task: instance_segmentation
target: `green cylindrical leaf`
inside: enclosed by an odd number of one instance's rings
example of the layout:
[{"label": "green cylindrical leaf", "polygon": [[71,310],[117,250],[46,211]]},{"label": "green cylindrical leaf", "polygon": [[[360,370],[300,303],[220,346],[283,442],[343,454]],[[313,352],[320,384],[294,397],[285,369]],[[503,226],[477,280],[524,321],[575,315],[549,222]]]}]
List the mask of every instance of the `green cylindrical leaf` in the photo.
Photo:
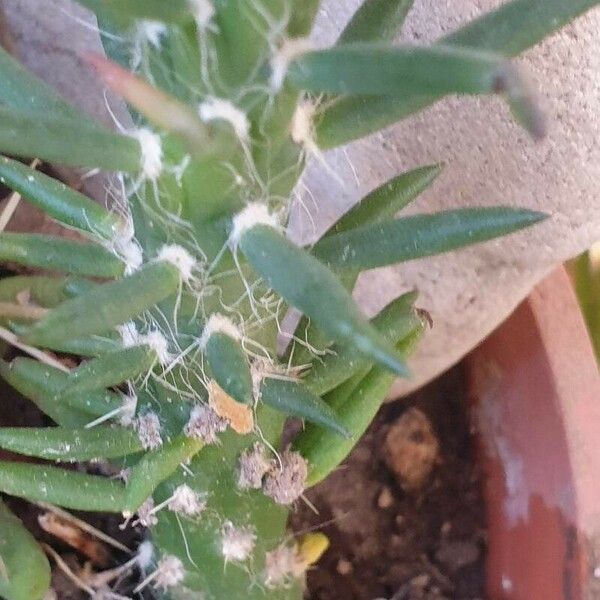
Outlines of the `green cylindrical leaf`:
[{"label": "green cylindrical leaf", "polygon": [[416,215],[385,223],[361,227],[332,236],[322,241],[315,250],[315,255],[332,268],[369,269],[441,253],[505,235],[536,223],[547,217],[539,212],[503,207],[452,210],[430,215]]},{"label": "green cylindrical leaf", "polygon": [[115,213],[110,213],[96,202],[55,179],[46,175],[23,164],[5,157],[0,157],[0,182],[18,192],[27,200],[63,225],[107,239],[112,240],[123,230],[124,224],[121,218]]},{"label": "green cylindrical leaf", "polygon": [[159,449],[146,453],[138,463],[132,467],[130,477],[127,485],[126,506],[125,510],[134,513],[146,499],[151,496],[160,483],[172,475],[180,465],[186,463],[202,449],[203,443],[199,440],[183,436],[181,436],[165,444]]},{"label": "green cylindrical leaf", "polygon": [[167,297],[177,292],[180,284],[180,276],[178,270],[171,264],[164,262],[154,262],[141,268],[133,274],[121,280],[96,287],[86,294],[68,300],[53,310],[44,318],[31,328],[24,338],[27,343],[40,345],[58,343],[70,338],[93,334],[100,334],[136,317]]},{"label": "green cylindrical leaf", "polygon": [[[319,482],[338,466],[346,457],[369,426],[383,401],[394,379],[393,375],[378,367],[374,367],[360,380],[358,379],[362,373],[346,382],[328,394],[325,398],[330,406],[337,412],[343,425],[352,435],[348,438],[341,438],[315,426],[307,425],[294,442],[294,446],[309,462],[309,475],[306,483],[311,486]],[[398,349],[405,357],[411,352],[422,331],[421,329],[398,344]]]},{"label": "green cylindrical leaf", "polygon": [[368,224],[372,224],[386,221],[392,218],[401,210],[431,185],[442,171],[442,165],[438,164],[418,168],[396,176],[368,194],[338,219],[324,235],[323,238]]},{"label": "green cylindrical leaf", "polygon": [[98,168],[110,171],[120,171],[134,173],[140,171],[141,159],[140,143],[132,137],[116,134],[98,125],[83,123],[51,113],[43,114],[33,114],[0,106],[0,152],[26,158],[35,156],[43,160],[71,166]]},{"label": "green cylindrical leaf", "polygon": [[61,469],[54,466],[0,461],[0,491],[9,495],[20,497],[35,502],[44,502],[75,510],[113,512],[122,512],[125,502],[125,488],[121,483],[105,478]]},{"label": "green cylindrical leaf", "polygon": [[[61,426],[72,428],[82,427],[92,420],[92,416],[83,410],[73,407],[54,397],[51,376],[46,378],[45,374],[54,371],[59,371],[30,359],[17,359],[10,364],[0,360],[0,376],[24,396],[29,399],[44,413]],[[33,364],[38,365],[42,368],[35,368],[34,377],[28,372],[28,366]]]},{"label": "green cylindrical leaf", "polygon": [[7,600],[42,600],[50,585],[50,566],[44,553],[31,533],[25,528],[20,520],[0,500],[0,595]]},{"label": "green cylindrical leaf", "polygon": [[289,81],[301,89],[318,93],[323,92],[356,95],[380,95],[404,98],[414,95],[447,94],[453,93],[466,94],[483,94],[497,91],[500,79],[504,78],[508,67],[503,58],[489,53],[448,46],[419,47],[415,46],[394,46],[359,43],[310,52],[302,55],[291,64],[288,73]]},{"label": "green cylindrical leaf", "polygon": [[[46,348],[58,352],[84,357],[95,357],[117,350],[121,347],[121,339],[117,340],[116,337],[100,336],[86,336],[88,337],[74,338],[59,343],[43,346]],[[18,336],[24,335],[30,326],[11,322],[9,325],[11,330]]]},{"label": "green cylindrical leaf", "polygon": [[351,297],[332,272],[316,259],[287,240],[272,228],[264,225],[257,225],[243,232],[238,245],[254,270],[287,301],[308,316],[324,333],[341,342],[351,344],[362,354],[403,376],[408,374],[403,362],[375,329],[360,313]]},{"label": "green cylindrical leaf", "polygon": [[[499,8],[482,16],[440,40],[442,44],[459,46],[496,52],[508,56],[514,56],[531,47],[587,10],[598,4],[598,0],[575,0],[567,2],[560,0],[515,0],[502,4]],[[414,95],[403,98],[366,96],[342,98],[324,107],[316,124],[317,143],[323,149],[341,145],[387,126],[437,101],[441,95]]]},{"label": "green cylindrical leaf", "polygon": [[[366,367],[372,366],[372,361],[357,353],[355,349],[347,345],[334,345],[328,354],[314,359],[313,365],[307,374],[302,380],[303,384],[315,394],[320,396],[328,392]],[[421,329],[422,325],[421,321],[411,306],[416,298],[416,293],[408,293],[396,299],[389,304],[372,320],[373,324],[386,340],[390,343],[394,343],[408,336]]]},{"label": "green cylindrical leaf", "polygon": [[72,395],[81,395],[97,390],[118,385],[130,379],[134,379],[143,374],[147,374],[155,363],[157,359],[155,351],[146,345],[140,345],[113,351],[91,360],[85,362],[69,374],[65,386],[58,392],[58,396],[68,397]]},{"label": "green cylindrical leaf", "polygon": [[205,354],[210,367],[210,371],[215,380],[224,391],[236,401],[246,404],[251,404],[253,400],[253,394],[252,379],[248,362],[244,351],[240,344],[225,333],[216,331],[209,336],[205,348]]},{"label": "green cylindrical leaf", "polygon": [[380,42],[393,39],[398,32],[415,0],[365,0],[357,10],[339,37],[338,43],[345,44],[357,42]]},{"label": "green cylindrical leaf", "polygon": [[138,437],[132,430],[121,427],[98,427],[91,429],[70,429],[59,427],[32,428],[28,427],[18,428],[0,428],[0,448],[23,455],[50,460],[61,461],[85,461],[97,458],[108,459],[120,457],[141,452],[143,448]]},{"label": "green cylindrical leaf", "polygon": [[123,398],[119,394],[103,390],[95,391],[81,395],[60,396],[59,392],[68,382],[69,375],[59,370],[32,359],[20,357],[15,359],[10,363],[0,362],[0,375],[13,387],[26,397],[31,400],[46,414],[63,427],[75,428],[83,427],[95,418],[117,410],[123,406]]},{"label": "green cylindrical leaf", "polygon": [[123,274],[124,264],[120,259],[100,246],[77,242],[53,236],[33,234],[9,233],[3,232],[0,236],[0,261],[11,261],[29,267],[51,270],[80,275],[110,278],[118,277]]},{"label": "green cylindrical leaf", "polygon": [[[0,103],[16,110],[28,112],[42,116],[49,114],[59,115],[63,117],[89,124],[90,120],[65,101],[47,84],[33,75],[5,50],[0,47],[0,77],[2,81],[0,88]],[[34,152],[31,156],[37,156]]]},{"label": "green cylindrical leaf", "polygon": [[261,400],[267,405],[288,415],[302,418],[319,426],[332,431],[341,436],[348,437],[349,433],[342,424],[340,419],[334,410],[318,396],[300,383],[270,378],[266,378],[261,385]]}]

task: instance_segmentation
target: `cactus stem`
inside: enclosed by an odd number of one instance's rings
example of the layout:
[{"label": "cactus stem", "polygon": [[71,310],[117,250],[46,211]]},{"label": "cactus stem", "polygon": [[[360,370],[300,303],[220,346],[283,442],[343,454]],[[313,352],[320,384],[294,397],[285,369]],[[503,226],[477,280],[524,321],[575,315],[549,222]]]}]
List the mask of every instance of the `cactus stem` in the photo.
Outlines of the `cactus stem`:
[{"label": "cactus stem", "polygon": [[273,50],[270,62],[271,72],[269,82],[270,87],[273,92],[279,91],[283,85],[287,74],[289,64],[297,57],[313,49],[313,44],[307,37],[300,37],[298,38],[285,38],[279,46]]}]

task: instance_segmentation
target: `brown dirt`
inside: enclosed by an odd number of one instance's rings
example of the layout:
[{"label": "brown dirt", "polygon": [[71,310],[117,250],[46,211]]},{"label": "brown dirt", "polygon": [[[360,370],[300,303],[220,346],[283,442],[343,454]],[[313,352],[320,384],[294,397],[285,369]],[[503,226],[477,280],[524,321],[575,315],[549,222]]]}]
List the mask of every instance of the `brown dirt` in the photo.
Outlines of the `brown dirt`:
[{"label": "brown dirt", "polygon": [[[291,520],[297,533],[319,528],[330,538],[331,546],[317,566],[309,572],[307,598],[311,600],[371,600],[383,598],[391,600],[473,600],[483,597],[483,566],[485,547],[484,519],[479,477],[472,460],[471,437],[464,407],[465,392],[460,367],[405,400],[384,406],[365,436],[340,469],[306,495],[318,512],[318,516],[306,505],[301,506]],[[391,436],[385,441],[390,428],[414,406],[428,417],[431,430],[439,442],[439,455],[427,480],[416,490],[392,472],[386,464],[402,464],[402,453],[428,457],[425,463],[428,469],[436,439],[430,439],[428,427],[420,421],[414,428],[414,414],[403,422],[415,430],[424,428],[425,434],[416,430],[412,446],[423,446],[417,451],[406,443],[406,436]],[[390,461],[391,438],[400,439],[394,452],[395,460]]]}]

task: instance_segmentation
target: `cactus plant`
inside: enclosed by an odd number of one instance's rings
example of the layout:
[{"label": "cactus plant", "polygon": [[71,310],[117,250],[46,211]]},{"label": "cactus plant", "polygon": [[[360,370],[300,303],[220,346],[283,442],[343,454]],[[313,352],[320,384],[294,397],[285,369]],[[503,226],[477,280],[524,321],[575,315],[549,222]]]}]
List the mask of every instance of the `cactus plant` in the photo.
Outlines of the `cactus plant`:
[{"label": "cactus plant", "polygon": [[[0,375],[56,422],[54,428],[0,428],[0,447],[36,459],[63,463],[100,459],[123,471],[123,481],[44,463],[0,461],[0,492],[78,510],[115,512],[148,527],[148,541],[133,560],[147,575],[138,587],[169,598],[299,598],[304,572],[327,544],[319,534],[296,540],[285,532],[288,509],[341,462],[369,424],[395,376],[409,376],[405,360],[424,328],[413,292],[396,300],[368,322],[349,295],[360,271],[446,251],[515,231],[538,222],[544,215],[517,208],[472,208],[394,219],[395,214],[436,179],[439,164],[404,173],[376,189],[340,219],[313,248],[299,248],[285,237],[286,216],[306,158],[374,131],[449,94],[503,94],[517,120],[535,136],[543,135],[543,124],[524,76],[507,60],[597,3],[591,0],[513,0],[427,48],[391,43],[412,2],[405,0],[366,0],[332,48],[313,49],[307,37],[319,3],[312,0],[79,0],[97,14],[109,57],[84,57],[106,84],[129,104],[134,127],[113,133],[76,111],[4,53],[0,53],[0,149],[3,153],[114,173],[113,205],[109,211],[54,179],[8,157],[0,158],[0,181],[79,235],[76,240],[17,233],[0,233],[0,259],[56,274],[15,276],[0,281],[0,338],[19,349],[20,356],[0,363]],[[3,504],[0,517],[11,524],[0,531],[0,594],[11,600],[42,598],[49,570],[41,550]],[[275,352],[280,320],[291,306],[304,315],[284,356]],[[290,447],[278,446],[286,417],[301,417],[306,425]],[[77,366],[69,369],[56,353],[78,357]]]}]

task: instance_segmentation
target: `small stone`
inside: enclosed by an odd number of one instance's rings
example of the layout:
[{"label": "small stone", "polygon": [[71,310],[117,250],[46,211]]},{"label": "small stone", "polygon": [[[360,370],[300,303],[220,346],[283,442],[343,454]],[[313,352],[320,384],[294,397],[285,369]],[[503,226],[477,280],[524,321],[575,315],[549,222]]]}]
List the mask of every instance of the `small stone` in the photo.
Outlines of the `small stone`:
[{"label": "small stone", "polygon": [[385,453],[384,458],[388,466],[396,476],[401,487],[407,491],[415,492],[422,488],[429,478],[433,469],[439,458],[439,443],[428,418],[423,412],[416,408],[410,408],[398,419],[392,424],[385,438]]},{"label": "small stone", "polygon": [[421,590],[423,590],[429,585],[430,581],[430,576],[424,573],[414,577],[410,580],[411,587]]},{"label": "small stone", "polygon": [[444,565],[451,571],[455,571],[478,560],[480,555],[480,550],[476,542],[472,541],[462,541],[458,540],[445,542],[439,547],[435,554],[436,560]]},{"label": "small stone", "polygon": [[353,572],[353,566],[351,562],[346,559],[342,558],[338,561],[336,569],[338,573],[343,576],[347,576]]},{"label": "small stone", "polygon": [[386,485],[381,491],[378,497],[377,504],[380,509],[387,509],[393,505],[394,499],[392,494],[389,488]]}]

